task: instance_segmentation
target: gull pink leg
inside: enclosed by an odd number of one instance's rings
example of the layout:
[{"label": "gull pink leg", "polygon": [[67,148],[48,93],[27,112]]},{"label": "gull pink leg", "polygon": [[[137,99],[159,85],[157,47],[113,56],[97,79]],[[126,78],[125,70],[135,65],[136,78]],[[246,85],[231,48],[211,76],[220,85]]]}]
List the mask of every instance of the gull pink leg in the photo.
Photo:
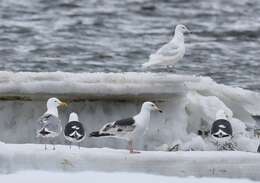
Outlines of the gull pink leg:
[{"label": "gull pink leg", "polygon": [[138,151],[134,151],[133,146],[133,141],[131,140],[130,139],[128,143],[129,153],[132,154],[141,153]]}]

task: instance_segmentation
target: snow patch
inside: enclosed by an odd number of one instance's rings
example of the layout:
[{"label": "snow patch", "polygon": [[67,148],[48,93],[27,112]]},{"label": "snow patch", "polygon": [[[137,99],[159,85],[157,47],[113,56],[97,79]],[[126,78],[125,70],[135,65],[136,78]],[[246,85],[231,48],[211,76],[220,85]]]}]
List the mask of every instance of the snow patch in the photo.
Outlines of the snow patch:
[{"label": "snow patch", "polygon": [[37,180],[37,183],[46,183],[46,179],[50,180],[53,182],[71,183],[72,182],[82,182],[83,179],[87,182],[96,182],[103,183],[101,182],[112,183],[122,183],[122,181],[125,183],[140,182],[159,183],[157,182],[170,183],[209,183],[207,182],[216,183],[227,183],[225,182],[234,183],[253,183],[255,182],[250,180],[244,179],[237,179],[215,178],[201,178],[189,177],[185,178],[177,177],[171,177],[165,176],[153,175],[138,173],[128,173],[124,172],[118,173],[93,172],[87,171],[76,173],[63,173],[39,171],[24,171],[13,174],[0,175],[0,179],[4,182],[12,183],[23,182],[30,182],[33,180]]},{"label": "snow patch", "polygon": [[197,151],[189,152],[150,152],[144,151],[140,154],[129,154],[129,152],[125,150],[115,150],[104,148],[80,148],[73,146],[71,151],[68,146],[59,145],[55,150],[48,149],[46,152],[44,149],[44,145],[22,144],[1,144],[0,149],[0,172],[10,174],[18,171],[33,170],[64,172],[95,171],[114,172],[145,173],[172,176],[218,177],[239,178],[248,178],[256,180],[260,180],[260,176],[258,171],[260,167],[260,154],[255,153],[237,152],[214,152],[216,151],[206,152]]}]

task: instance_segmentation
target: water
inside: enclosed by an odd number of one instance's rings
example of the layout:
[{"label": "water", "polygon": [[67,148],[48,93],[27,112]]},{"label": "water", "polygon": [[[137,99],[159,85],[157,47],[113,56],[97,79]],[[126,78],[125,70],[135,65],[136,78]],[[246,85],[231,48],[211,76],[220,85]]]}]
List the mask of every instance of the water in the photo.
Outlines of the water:
[{"label": "water", "polygon": [[[198,1],[186,0],[164,0],[160,1],[130,0],[54,0],[1,0],[0,5],[0,70],[15,71],[31,71],[35,72],[54,71],[81,72],[113,72],[142,71],[140,65],[147,61],[150,54],[163,44],[170,40],[173,33],[173,27],[179,23],[186,24],[194,33],[186,37],[187,47],[187,52],[183,60],[176,66],[176,73],[209,76],[219,82],[234,86],[239,86],[260,92],[260,0],[232,0],[228,1],[222,0],[215,1],[205,0]],[[163,70],[153,70],[153,72],[160,72]]]}]

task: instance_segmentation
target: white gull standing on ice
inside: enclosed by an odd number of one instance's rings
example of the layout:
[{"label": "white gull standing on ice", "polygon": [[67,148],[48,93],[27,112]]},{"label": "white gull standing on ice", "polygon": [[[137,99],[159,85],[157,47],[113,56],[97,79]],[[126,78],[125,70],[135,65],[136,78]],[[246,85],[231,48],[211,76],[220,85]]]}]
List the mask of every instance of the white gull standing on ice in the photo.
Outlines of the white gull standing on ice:
[{"label": "white gull standing on ice", "polygon": [[[47,102],[47,110],[38,120],[38,125],[39,125],[36,132],[37,133],[37,137],[40,137],[46,139],[53,139],[61,134],[62,130],[62,127],[61,122],[58,115],[58,107],[61,106],[67,106],[67,104],[63,102],[56,98],[49,98]],[[54,143],[52,141],[53,145],[53,151],[55,148]],[[46,144],[46,140],[45,143],[45,150],[47,149]]]},{"label": "white gull standing on ice", "polygon": [[147,128],[150,121],[150,115],[151,111],[157,111],[162,112],[162,110],[157,107],[154,103],[150,102],[144,102],[141,108],[141,111],[136,115],[130,118],[119,120],[105,124],[99,131],[95,131],[89,134],[90,137],[96,137],[113,136],[119,138],[126,139],[128,142],[128,148],[131,154],[132,153],[140,153],[138,152],[133,150],[133,140],[138,137],[140,138],[144,135],[145,131]]},{"label": "white gull standing on ice", "polygon": [[164,45],[155,53],[150,55],[149,60],[149,61],[143,64],[143,67],[150,67],[156,65],[174,66],[174,65],[182,59],[185,53],[184,33],[190,33],[190,30],[184,25],[180,24],[176,26],[174,36],[171,41]]},{"label": "white gull standing on ice", "polygon": [[85,136],[85,132],[83,124],[79,121],[77,113],[73,112],[72,112],[69,117],[69,121],[65,126],[64,131],[64,135],[65,139],[69,141],[70,143],[70,149],[71,147],[71,143],[78,143],[78,147],[80,148],[80,142],[84,140]]}]

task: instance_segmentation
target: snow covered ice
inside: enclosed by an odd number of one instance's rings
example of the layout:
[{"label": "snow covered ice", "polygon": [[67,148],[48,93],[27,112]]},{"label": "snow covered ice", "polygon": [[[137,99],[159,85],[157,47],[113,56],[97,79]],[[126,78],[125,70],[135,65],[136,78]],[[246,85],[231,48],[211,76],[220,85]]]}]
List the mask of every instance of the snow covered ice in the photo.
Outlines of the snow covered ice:
[{"label": "snow covered ice", "polygon": [[20,182],[28,182],[32,180],[37,180],[38,183],[46,183],[46,177],[54,182],[70,183],[73,182],[80,182],[83,180],[91,180],[91,182],[95,182],[118,183],[122,183],[122,179],[126,183],[139,182],[143,181],[151,183],[156,183],[160,182],[169,183],[206,183],[210,182],[215,183],[254,183],[254,181],[243,179],[236,179],[214,178],[201,178],[189,177],[185,178],[177,177],[170,177],[154,175],[150,175],[138,173],[125,173],[127,172],[119,173],[114,173],[94,172],[66,173],[49,172],[37,171],[22,171],[24,172],[19,172],[15,174],[4,175],[0,175],[0,179],[5,182],[13,183]]},{"label": "snow covered ice", "polygon": [[[87,73],[77,74],[57,72],[55,73],[22,73],[0,72],[1,83],[0,88],[0,93],[2,101],[0,104],[0,113],[2,122],[0,124],[1,129],[0,137],[4,142],[11,143],[37,143],[34,126],[38,118],[46,109],[45,105],[47,97],[54,96],[69,102],[69,108],[60,110],[60,118],[64,127],[68,119],[70,112],[77,112],[84,125],[86,125],[87,133],[98,128],[108,122],[132,116],[138,112],[143,101],[152,100],[156,102],[164,111],[163,115],[153,113],[151,117],[151,121],[149,129],[143,142],[139,141],[139,148],[153,150],[159,145],[171,143],[176,140],[187,141],[191,140],[200,128],[202,122],[209,126],[215,119],[216,111],[221,108],[248,127],[253,127],[257,124],[252,116],[260,115],[260,94],[239,88],[231,87],[219,84],[207,77],[201,77],[169,74],[163,73],[156,74],[152,73]],[[82,145],[93,147],[112,147],[125,148],[125,142],[113,139],[99,140],[94,140],[86,138]],[[60,143],[65,143],[62,135],[58,141]]]},{"label": "snow covered ice", "polygon": [[0,159],[1,159],[0,170],[1,173],[13,173],[28,170],[36,170],[58,172],[72,172],[91,171],[114,172],[144,173],[169,176],[177,176],[182,177],[186,176],[209,177],[246,178],[260,180],[259,170],[260,166],[260,155],[256,153],[252,153],[235,151],[236,152],[228,151],[226,152],[222,151],[216,152],[216,151],[172,152],[166,152],[144,151],[140,154],[130,155],[127,150],[117,150],[105,148],[83,148],[79,149],[75,146],[71,151],[68,147],[61,145],[56,146],[56,150],[54,151],[50,149],[46,151],[42,148],[42,145],[28,144],[1,144]]},{"label": "snow covered ice", "polygon": [[[256,152],[260,141],[251,134],[246,132],[245,128],[252,130],[257,124],[256,118],[260,115],[260,97],[258,93],[235,87],[226,86],[217,83],[208,77],[202,77],[161,73],[80,73],[76,74],[59,72],[53,73],[22,73],[0,72],[0,114],[1,118],[0,129],[0,140],[6,143],[13,143],[15,145],[1,144],[0,158],[2,163],[0,168],[1,172],[6,173],[24,169],[55,170],[64,171],[61,167],[63,158],[74,157],[73,161],[80,162],[76,169],[81,171],[92,170],[102,171],[102,164],[111,164],[113,159],[120,163],[112,167],[118,170],[123,167],[128,167],[122,170],[129,171],[129,166],[135,172],[154,173],[159,174],[185,176],[194,174],[194,176],[210,176],[243,177],[260,180],[257,172],[251,170],[259,170],[259,154],[250,152]],[[138,112],[143,101],[152,100],[164,111],[163,115],[152,113],[149,129],[142,140],[139,140],[135,146],[140,150],[164,151],[173,144],[182,144],[183,149],[195,148],[197,150],[204,150],[207,145],[204,139],[196,134],[202,127],[208,130],[215,119],[216,112],[221,108],[229,115],[231,123],[237,135],[233,137],[240,141],[239,148],[249,152],[144,152],[139,156],[129,156],[125,150],[87,149],[80,151],[73,147],[71,151],[66,147],[59,145],[56,152],[49,149],[46,153],[41,145],[25,145],[24,143],[36,144],[41,142],[35,137],[35,127],[38,117],[46,110],[45,104],[48,97],[56,97],[69,103],[69,107],[60,111],[60,118],[64,127],[71,112],[77,112],[86,130],[86,134],[111,121],[132,116]],[[112,138],[92,139],[86,137],[81,146],[95,148],[102,147],[126,149],[127,141]],[[60,136],[55,143],[64,144],[64,137]],[[165,173],[161,163],[168,162],[172,160],[171,166],[165,165]],[[142,160],[134,170],[136,157]],[[196,169],[198,164],[205,166],[200,170]],[[95,160],[96,167],[87,163]],[[208,167],[216,160],[216,167]],[[222,159],[225,164],[218,164]],[[48,157],[52,162],[48,163]],[[72,167],[69,171],[75,171]],[[125,158],[130,160],[125,162]],[[96,161],[100,158],[99,163]]]}]

